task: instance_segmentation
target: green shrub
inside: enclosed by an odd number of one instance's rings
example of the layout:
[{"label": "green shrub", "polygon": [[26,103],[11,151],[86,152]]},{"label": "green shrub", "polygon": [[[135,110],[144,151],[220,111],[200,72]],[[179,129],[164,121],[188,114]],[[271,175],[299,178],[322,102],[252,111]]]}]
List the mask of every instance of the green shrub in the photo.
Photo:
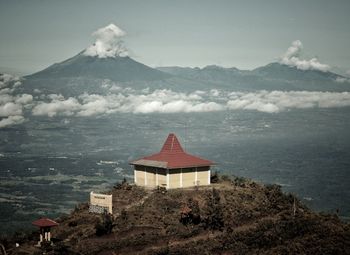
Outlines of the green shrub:
[{"label": "green shrub", "polygon": [[99,222],[95,225],[96,235],[99,236],[105,235],[111,233],[114,226],[112,216],[106,212],[103,214],[102,215],[102,223],[101,221]]},{"label": "green shrub", "polygon": [[209,193],[207,200],[207,206],[208,210],[207,212],[207,216],[204,222],[205,222],[205,228],[207,228],[213,230],[218,230],[222,231],[224,227],[224,220],[223,209],[220,200],[220,196],[219,192],[215,189],[213,189],[211,193]]},{"label": "green shrub", "polygon": [[215,173],[211,175],[210,182],[211,183],[218,183],[219,181],[219,176],[217,170]]}]

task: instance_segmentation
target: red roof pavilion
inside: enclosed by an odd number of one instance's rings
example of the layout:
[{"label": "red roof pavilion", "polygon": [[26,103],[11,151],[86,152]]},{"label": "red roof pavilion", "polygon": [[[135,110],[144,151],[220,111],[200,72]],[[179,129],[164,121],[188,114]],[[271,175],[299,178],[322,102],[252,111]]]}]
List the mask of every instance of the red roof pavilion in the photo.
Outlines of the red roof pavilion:
[{"label": "red roof pavilion", "polygon": [[167,169],[171,169],[188,168],[195,167],[210,166],[214,164],[214,162],[186,153],[183,149],[175,134],[170,133],[163,146],[159,153],[144,157],[140,159],[130,162],[131,165],[142,165],[161,168]]},{"label": "red roof pavilion", "polygon": [[60,225],[56,222],[48,218],[42,218],[32,222],[33,225],[40,227],[52,227]]}]

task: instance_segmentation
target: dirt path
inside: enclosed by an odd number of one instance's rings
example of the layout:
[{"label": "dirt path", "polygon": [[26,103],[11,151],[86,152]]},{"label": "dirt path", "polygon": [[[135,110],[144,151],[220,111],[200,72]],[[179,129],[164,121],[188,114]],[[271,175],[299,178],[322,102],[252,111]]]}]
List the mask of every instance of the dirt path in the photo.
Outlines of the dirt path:
[{"label": "dirt path", "polygon": [[146,254],[151,251],[169,248],[174,248],[178,246],[183,246],[190,243],[200,241],[213,239],[222,234],[223,233],[218,231],[213,233],[211,231],[208,235],[208,233],[202,233],[198,235],[189,238],[166,241],[164,240],[160,241],[157,243],[150,244],[149,246],[144,248],[140,254]]},{"label": "dirt path", "polygon": [[190,238],[179,240],[170,241],[169,244],[170,248],[172,246],[182,246],[189,243],[194,242],[205,240],[209,240],[215,238],[221,234],[223,233],[221,232],[217,232],[219,231],[215,232],[204,233],[194,236]]}]

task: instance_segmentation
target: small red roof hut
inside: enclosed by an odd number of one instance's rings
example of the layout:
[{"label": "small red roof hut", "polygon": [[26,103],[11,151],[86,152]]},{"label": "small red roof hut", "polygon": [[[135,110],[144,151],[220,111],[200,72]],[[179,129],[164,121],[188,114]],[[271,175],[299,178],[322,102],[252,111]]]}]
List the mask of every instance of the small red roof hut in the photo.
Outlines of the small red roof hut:
[{"label": "small red roof hut", "polygon": [[40,219],[33,221],[32,224],[40,228],[40,239],[38,243],[39,247],[41,244],[45,239],[45,241],[50,242],[51,240],[51,227],[55,227],[59,225],[57,222],[48,218],[40,218]]}]

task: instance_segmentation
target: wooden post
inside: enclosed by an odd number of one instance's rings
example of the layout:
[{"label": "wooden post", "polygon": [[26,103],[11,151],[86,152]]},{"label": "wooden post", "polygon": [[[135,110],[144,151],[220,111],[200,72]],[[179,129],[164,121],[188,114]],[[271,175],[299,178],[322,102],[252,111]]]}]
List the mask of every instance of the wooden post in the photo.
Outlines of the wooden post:
[{"label": "wooden post", "polygon": [[199,185],[198,184],[198,178],[197,167],[195,167],[195,186]]},{"label": "wooden post", "polygon": [[208,174],[208,185],[212,184],[211,183],[211,172],[209,167]]},{"label": "wooden post", "polygon": [[136,177],[137,171],[135,166],[134,171],[134,183],[137,184],[137,175]]},{"label": "wooden post", "polygon": [[170,183],[169,169],[168,168],[166,172],[167,182],[167,189],[169,189]]},{"label": "wooden post", "polygon": [[180,175],[180,186],[182,189],[183,185],[183,172],[181,167],[181,169],[180,172],[181,170]]},{"label": "wooden post", "polygon": [[156,186],[158,187],[159,186],[158,175],[158,168],[156,168]]}]

